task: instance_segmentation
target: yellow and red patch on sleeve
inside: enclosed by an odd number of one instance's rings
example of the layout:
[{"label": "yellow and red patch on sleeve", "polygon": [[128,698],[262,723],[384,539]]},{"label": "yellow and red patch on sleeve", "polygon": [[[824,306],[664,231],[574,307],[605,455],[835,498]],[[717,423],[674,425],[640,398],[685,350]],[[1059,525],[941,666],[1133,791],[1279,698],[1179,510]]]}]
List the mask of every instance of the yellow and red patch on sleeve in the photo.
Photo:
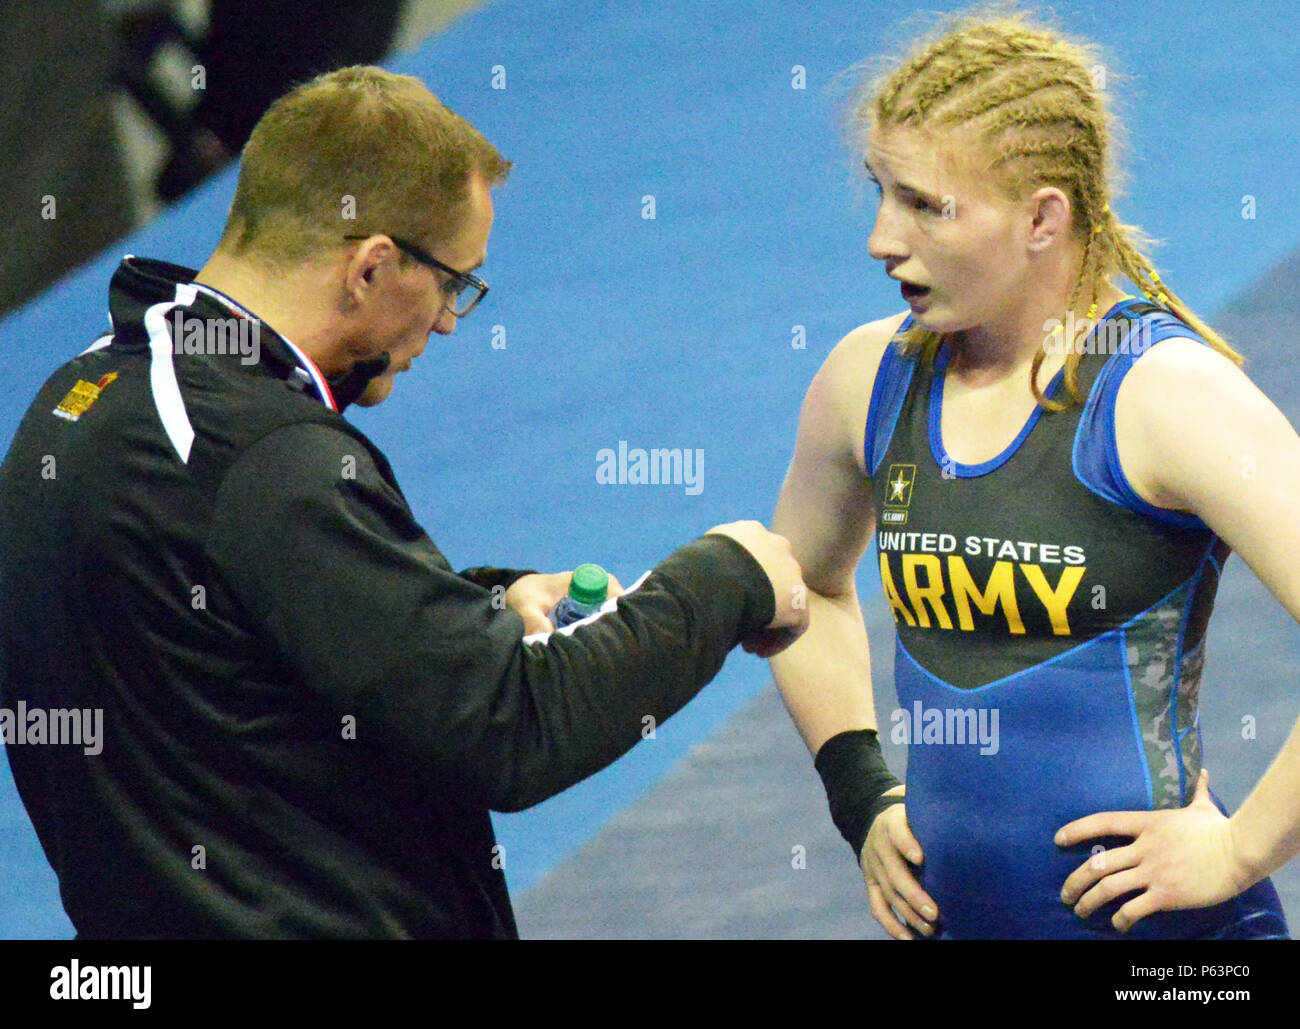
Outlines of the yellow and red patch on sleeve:
[{"label": "yellow and red patch on sleeve", "polygon": [[118,377],[115,371],[102,376],[95,384],[80,379],[64,397],[52,413],[56,416],[75,422],[95,403],[104,388]]}]

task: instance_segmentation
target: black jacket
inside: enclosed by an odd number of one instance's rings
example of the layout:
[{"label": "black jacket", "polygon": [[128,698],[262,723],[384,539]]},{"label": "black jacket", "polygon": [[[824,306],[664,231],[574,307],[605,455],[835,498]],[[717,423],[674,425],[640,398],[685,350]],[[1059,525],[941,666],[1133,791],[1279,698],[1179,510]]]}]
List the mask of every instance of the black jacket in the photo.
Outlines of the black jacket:
[{"label": "black jacket", "polygon": [[260,323],[259,357],[175,354],[175,309],[204,320],[232,317],[220,300],[190,286],[192,270],[128,257],[114,276],[109,299],[114,333],[52,375],[25,416],[0,472],[0,698],[5,707],[103,709],[102,753],[67,745],[13,745],[7,749],[15,780],[58,879],[65,908],[82,937],[511,937],[517,934],[488,812],[525,809],[594,773],[638,743],[646,714],[662,722],[716,674],[730,648],[774,615],[772,587],[750,554],[726,536],[706,536],[675,551],[610,615],[546,644],[522,644],[522,622],[490,592],[519,574],[481,568],[457,575],[412,515],[381,452],[324,402],[289,345]]}]

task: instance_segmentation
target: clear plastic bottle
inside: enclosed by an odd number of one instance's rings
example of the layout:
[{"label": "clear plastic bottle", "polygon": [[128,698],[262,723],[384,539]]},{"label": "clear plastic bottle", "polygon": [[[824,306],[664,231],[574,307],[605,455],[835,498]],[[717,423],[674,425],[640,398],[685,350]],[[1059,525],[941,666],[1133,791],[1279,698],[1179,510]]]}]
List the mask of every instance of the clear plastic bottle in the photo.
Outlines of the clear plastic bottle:
[{"label": "clear plastic bottle", "polygon": [[558,602],[548,615],[552,623],[558,629],[596,613],[604,603],[607,597],[609,575],[599,564],[580,564],[573,573],[568,594]]}]

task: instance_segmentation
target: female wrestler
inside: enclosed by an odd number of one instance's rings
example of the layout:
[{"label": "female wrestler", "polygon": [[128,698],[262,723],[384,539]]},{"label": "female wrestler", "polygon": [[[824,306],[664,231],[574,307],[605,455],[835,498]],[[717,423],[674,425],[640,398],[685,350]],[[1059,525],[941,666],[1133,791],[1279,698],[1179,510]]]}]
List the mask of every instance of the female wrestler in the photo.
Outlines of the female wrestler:
[{"label": "female wrestler", "polygon": [[[1300,437],[1239,369],[1241,358],[1175,295],[1142,252],[1143,238],[1112,211],[1114,122],[1099,84],[1097,50],[1015,16],[968,16],[861,90],[852,113],[881,200],[868,251],[899,284],[909,311],[859,327],[837,345],[809,388],[773,528],[790,539],[810,587],[811,630],[772,664],[781,693],[823,776],[836,823],[859,855],[874,916],[892,936],[1005,937],[1286,937],[1286,923],[1267,875],[1300,850],[1300,733],[1231,819],[1215,805],[1202,766],[1197,709],[1205,630],[1223,561],[1236,549],[1292,615],[1299,619]],[[890,722],[910,742],[906,791],[887,773],[876,738],[867,641],[853,573],[873,535],[897,633],[895,676],[900,705]],[[1127,296],[1113,280],[1127,277],[1144,297]]]}]

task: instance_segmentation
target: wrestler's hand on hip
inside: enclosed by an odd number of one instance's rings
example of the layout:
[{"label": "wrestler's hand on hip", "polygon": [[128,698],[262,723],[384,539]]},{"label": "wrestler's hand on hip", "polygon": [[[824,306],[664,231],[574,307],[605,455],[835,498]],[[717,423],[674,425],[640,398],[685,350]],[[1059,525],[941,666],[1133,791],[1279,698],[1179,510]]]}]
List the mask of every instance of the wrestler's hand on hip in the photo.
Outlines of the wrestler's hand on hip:
[{"label": "wrestler's hand on hip", "polygon": [[1202,769],[1192,801],[1182,808],[1151,811],[1103,812],[1070,822],[1059,830],[1054,841],[1060,846],[1069,846],[1100,836],[1132,837],[1132,843],[1096,853],[1066,879],[1061,899],[1083,918],[1117,897],[1141,890],[1117,910],[1111,920],[1115,929],[1126,931],[1142,918],[1159,911],[1210,906],[1233,897],[1257,881],[1241,859],[1231,823],[1214,804],[1209,793],[1209,772]]},{"label": "wrestler's hand on hip", "polygon": [[[886,808],[874,819],[860,857],[860,863],[868,892],[871,912],[879,924],[897,940],[915,939],[908,926],[925,936],[933,934],[933,923],[938,917],[937,906],[921,887],[911,868],[923,863],[923,852],[907,823],[905,805],[900,803]],[[900,785],[885,795],[903,795],[906,789]]]}]

